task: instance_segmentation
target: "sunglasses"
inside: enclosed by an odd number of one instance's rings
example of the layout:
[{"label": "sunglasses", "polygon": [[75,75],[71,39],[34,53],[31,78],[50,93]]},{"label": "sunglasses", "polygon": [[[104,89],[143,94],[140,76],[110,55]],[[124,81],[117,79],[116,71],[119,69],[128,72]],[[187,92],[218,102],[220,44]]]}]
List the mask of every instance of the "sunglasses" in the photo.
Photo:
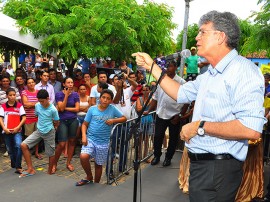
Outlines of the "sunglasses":
[{"label": "sunglasses", "polygon": [[82,76],[82,74],[76,74],[76,77]]}]

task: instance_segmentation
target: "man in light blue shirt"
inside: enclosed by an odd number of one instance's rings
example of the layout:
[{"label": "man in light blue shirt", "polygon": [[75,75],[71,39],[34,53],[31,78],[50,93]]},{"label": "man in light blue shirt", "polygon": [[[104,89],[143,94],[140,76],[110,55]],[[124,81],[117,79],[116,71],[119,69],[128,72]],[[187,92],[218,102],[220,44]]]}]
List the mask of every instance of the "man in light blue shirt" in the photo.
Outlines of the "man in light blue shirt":
[{"label": "man in light blue shirt", "polygon": [[[240,30],[237,17],[233,14],[228,12],[221,13],[216,11],[212,11],[202,16],[199,23],[199,32],[196,38],[198,51],[197,54],[205,58],[210,64],[208,71],[201,75],[199,75],[195,81],[188,82],[180,87],[180,85],[165,76],[162,80],[160,84],[164,91],[179,103],[191,102],[196,99],[192,122],[184,126],[180,134],[182,140],[186,141],[186,146],[189,152],[190,164],[189,193],[191,202],[225,201],[228,202],[234,200],[242,179],[242,166],[247,154],[248,146],[248,139],[258,139],[261,135],[264,123],[265,123],[263,103],[264,97],[264,79],[258,67],[248,60],[238,55],[236,51],[240,35]],[[148,70],[151,66],[153,61],[146,53],[135,53],[137,64],[142,66]],[[160,69],[154,64],[153,73],[154,77],[158,79],[161,73]]]}]

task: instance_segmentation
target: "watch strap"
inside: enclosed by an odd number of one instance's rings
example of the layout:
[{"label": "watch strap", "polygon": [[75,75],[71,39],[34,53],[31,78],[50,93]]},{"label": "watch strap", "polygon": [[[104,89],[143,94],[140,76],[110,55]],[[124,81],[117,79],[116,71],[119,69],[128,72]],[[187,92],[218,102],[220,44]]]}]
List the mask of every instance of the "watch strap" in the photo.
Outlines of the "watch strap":
[{"label": "watch strap", "polygon": [[199,125],[199,128],[203,128],[204,125],[206,121],[201,121]]}]

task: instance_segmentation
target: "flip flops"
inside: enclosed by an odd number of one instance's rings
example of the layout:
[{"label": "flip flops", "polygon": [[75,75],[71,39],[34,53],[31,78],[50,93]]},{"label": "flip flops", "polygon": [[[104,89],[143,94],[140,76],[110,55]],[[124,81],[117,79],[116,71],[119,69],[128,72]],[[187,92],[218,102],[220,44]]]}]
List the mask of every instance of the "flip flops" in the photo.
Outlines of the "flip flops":
[{"label": "flip flops", "polygon": [[26,171],[23,171],[19,177],[19,178],[28,177],[35,175],[35,174],[30,173]]},{"label": "flip flops", "polygon": [[73,165],[70,164],[65,167],[71,172],[73,172],[75,170],[73,166]]},{"label": "flip flops", "polygon": [[74,184],[76,185],[74,186],[81,186],[91,183],[92,185],[93,181],[93,180],[82,179]]},{"label": "flip flops", "polygon": [[14,173],[18,174],[22,174],[24,172],[23,169],[19,169],[14,172]]}]

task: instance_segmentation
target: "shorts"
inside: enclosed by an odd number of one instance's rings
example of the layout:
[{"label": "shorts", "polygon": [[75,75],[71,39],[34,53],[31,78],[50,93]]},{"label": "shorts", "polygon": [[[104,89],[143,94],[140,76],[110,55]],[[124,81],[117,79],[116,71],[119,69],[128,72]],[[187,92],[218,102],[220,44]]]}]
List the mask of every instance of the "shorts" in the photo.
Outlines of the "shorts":
[{"label": "shorts", "polygon": [[75,119],[60,120],[60,124],[57,130],[57,138],[58,142],[65,142],[69,139],[71,138],[75,138],[76,137],[78,125],[79,125],[78,122],[77,118],[73,118]]},{"label": "shorts", "polygon": [[24,140],[23,143],[27,145],[29,148],[30,149],[32,148],[39,143],[42,139],[44,140],[45,150],[45,154],[50,157],[55,155],[55,129],[51,129],[48,133],[44,134],[40,132],[37,130],[35,131]]},{"label": "shorts", "polygon": [[105,144],[101,145],[95,143],[89,139],[88,138],[88,142],[87,146],[85,146],[83,145],[81,149],[81,153],[85,154],[89,154],[90,156],[90,157],[94,158],[97,165],[104,165],[106,163],[107,159],[109,144]]},{"label": "shorts", "polygon": [[35,123],[26,124],[24,125],[25,131],[25,136],[29,136],[30,135],[35,131],[37,130],[37,122],[33,122]]}]

